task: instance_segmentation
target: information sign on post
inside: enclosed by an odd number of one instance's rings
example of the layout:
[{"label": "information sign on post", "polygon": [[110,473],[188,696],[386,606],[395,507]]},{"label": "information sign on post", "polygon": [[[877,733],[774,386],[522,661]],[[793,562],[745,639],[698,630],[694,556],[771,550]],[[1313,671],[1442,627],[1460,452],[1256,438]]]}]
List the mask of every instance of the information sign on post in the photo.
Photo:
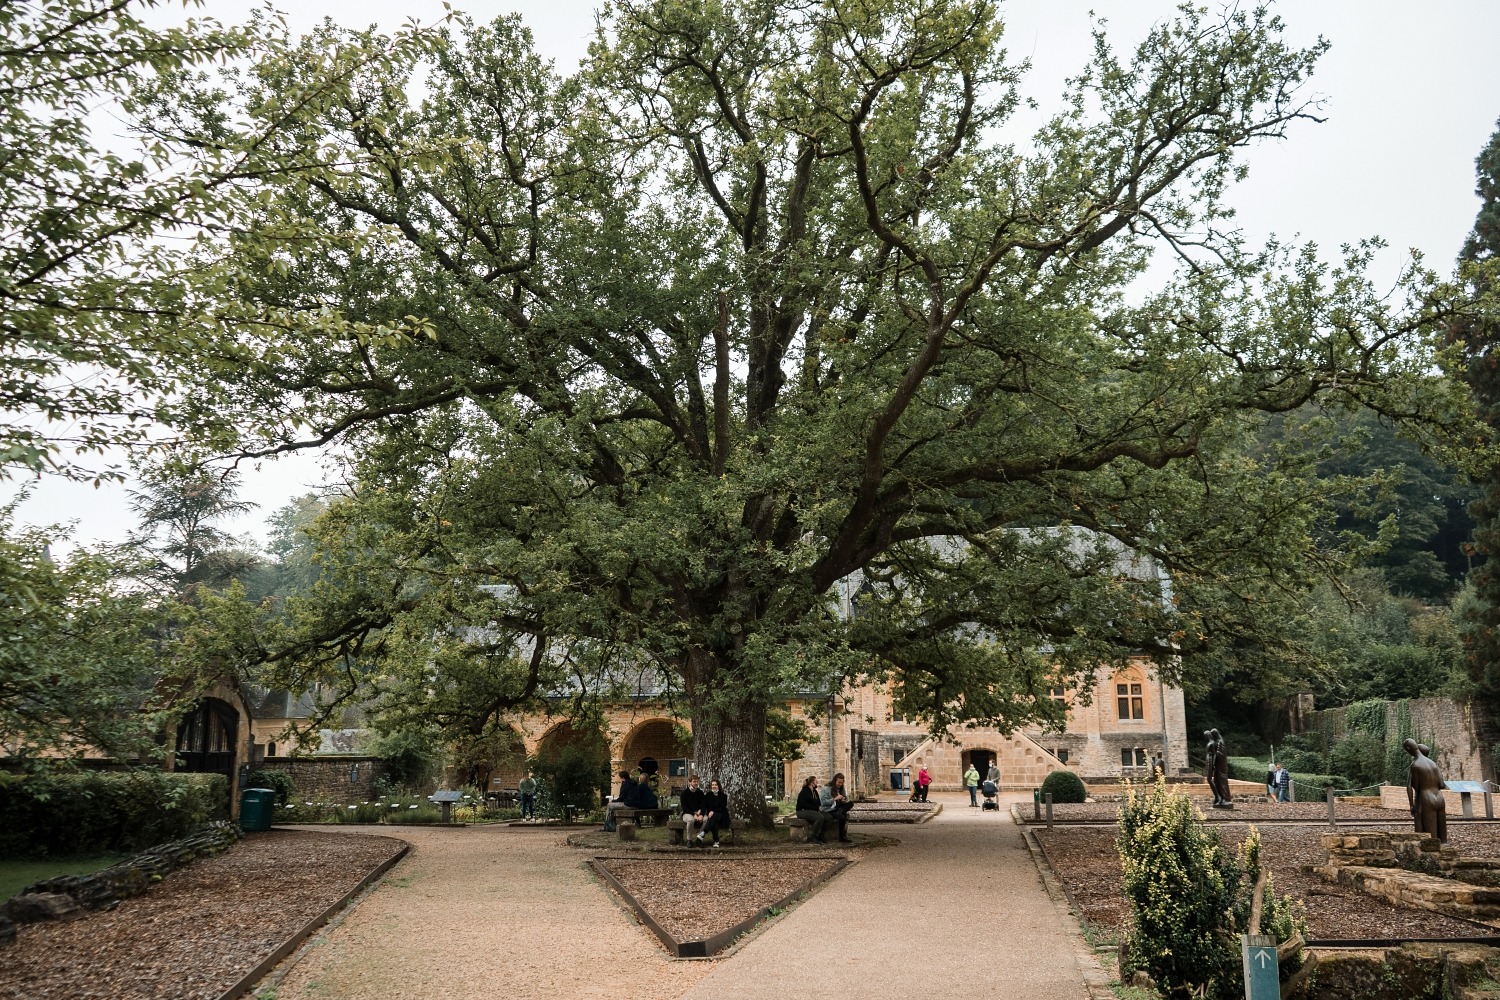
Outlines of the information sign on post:
[{"label": "information sign on post", "polygon": [[1246,1000],[1280,1000],[1279,971],[1276,940],[1267,935],[1241,935]]}]

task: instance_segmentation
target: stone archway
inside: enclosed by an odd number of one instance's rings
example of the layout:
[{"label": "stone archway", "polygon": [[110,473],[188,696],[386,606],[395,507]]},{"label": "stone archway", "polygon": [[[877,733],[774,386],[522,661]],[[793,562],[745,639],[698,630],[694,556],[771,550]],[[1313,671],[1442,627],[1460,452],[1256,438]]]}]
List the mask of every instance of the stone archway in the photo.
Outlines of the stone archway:
[{"label": "stone archway", "polygon": [[647,757],[657,761],[662,788],[686,785],[686,771],[692,757],[691,739],[684,739],[671,719],[658,717],[641,721],[632,727],[620,741],[617,759],[623,768],[632,769]]},{"label": "stone archway", "polygon": [[552,727],[538,741],[535,755],[539,778],[543,779],[542,803],[545,807],[550,795],[570,804],[587,806],[595,795],[608,794],[610,754],[609,742],[598,729],[575,725],[566,719]]},{"label": "stone archway", "polygon": [[517,789],[528,768],[528,754],[524,739],[514,726],[503,725],[481,736],[462,739],[456,742],[453,749],[453,773],[451,778],[459,784],[476,787],[488,792],[512,791]]}]

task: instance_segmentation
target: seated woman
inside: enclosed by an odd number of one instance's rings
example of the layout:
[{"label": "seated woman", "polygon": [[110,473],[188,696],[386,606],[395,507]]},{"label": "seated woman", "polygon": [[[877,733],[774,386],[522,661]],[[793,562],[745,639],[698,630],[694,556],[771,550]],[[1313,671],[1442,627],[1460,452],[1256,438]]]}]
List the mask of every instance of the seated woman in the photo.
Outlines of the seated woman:
[{"label": "seated woman", "polygon": [[642,773],[637,781],[635,808],[644,809],[659,809],[660,805],[655,789],[657,780],[655,775],[650,775]]},{"label": "seated woman", "polygon": [[795,815],[809,824],[809,840],[821,843],[826,842],[824,836],[829,820],[828,814],[821,811],[821,804],[816,776],[810,776],[805,779],[797,798]]},{"label": "seated woman", "polygon": [[706,817],[703,832],[699,833],[697,839],[701,841],[705,832],[711,835],[713,848],[720,848],[720,831],[731,828],[732,819],[727,796],[717,779],[712,779],[704,798],[703,810]]},{"label": "seated woman", "polygon": [[844,843],[852,842],[847,833],[848,816],[853,804],[848,797],[845,786],[845,779],[843,773],[836,773],[829,784],[822,789],[820,797],[820,811],[828,818],[829,826],[836,825],[839,842]]}]

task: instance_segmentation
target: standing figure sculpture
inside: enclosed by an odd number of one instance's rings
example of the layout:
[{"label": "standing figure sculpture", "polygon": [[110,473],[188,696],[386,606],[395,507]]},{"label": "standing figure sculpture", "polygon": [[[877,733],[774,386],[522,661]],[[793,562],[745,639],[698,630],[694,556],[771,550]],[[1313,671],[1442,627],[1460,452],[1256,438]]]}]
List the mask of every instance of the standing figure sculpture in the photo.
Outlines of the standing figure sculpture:
[{"label": "standing figure sculpture", "polygon": [[1437,766],[1427,755],[1429,749],[1409,737],[1403,743],[1404,750],[1413,758],[1408,771],[1407,789],[1409,806],[1412,813],[1416,832],[1436,837],[1439,842],[1446,843],[1446,806],[1443,793],[1444,783]]},{"label": "standing figure sculpture", "polygon": [[1227,751],[1222,737],[1217,729],[1212,729],[1204,733],[1207,744],[1205,764],[1205,774],[1214,797],[1213,808],[1233,808],[1229,784]]}]

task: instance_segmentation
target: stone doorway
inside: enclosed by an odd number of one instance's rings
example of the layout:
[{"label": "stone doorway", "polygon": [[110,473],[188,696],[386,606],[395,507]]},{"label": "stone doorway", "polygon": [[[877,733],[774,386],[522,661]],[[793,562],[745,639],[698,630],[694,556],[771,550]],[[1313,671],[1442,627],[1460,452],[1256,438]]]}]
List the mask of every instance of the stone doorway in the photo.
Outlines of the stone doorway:
[{"label": "stone doorway", "polygon": [[962,775],[966,772],[971,762],[979,773],[981,783],[985,780],[990,764],[998,758],[996,751],[979,748],[963,750],[961,756],[961,767],[958,784],[963,785]]},{"label": "stone doorway", "polygon": [[175,754],[175,770],[180,772],[217,773],[225,775],[232,804],[239,723],[239,714],[229,703],[215,698],[205,698],[186,716],[179,722],[176,733]]}]

